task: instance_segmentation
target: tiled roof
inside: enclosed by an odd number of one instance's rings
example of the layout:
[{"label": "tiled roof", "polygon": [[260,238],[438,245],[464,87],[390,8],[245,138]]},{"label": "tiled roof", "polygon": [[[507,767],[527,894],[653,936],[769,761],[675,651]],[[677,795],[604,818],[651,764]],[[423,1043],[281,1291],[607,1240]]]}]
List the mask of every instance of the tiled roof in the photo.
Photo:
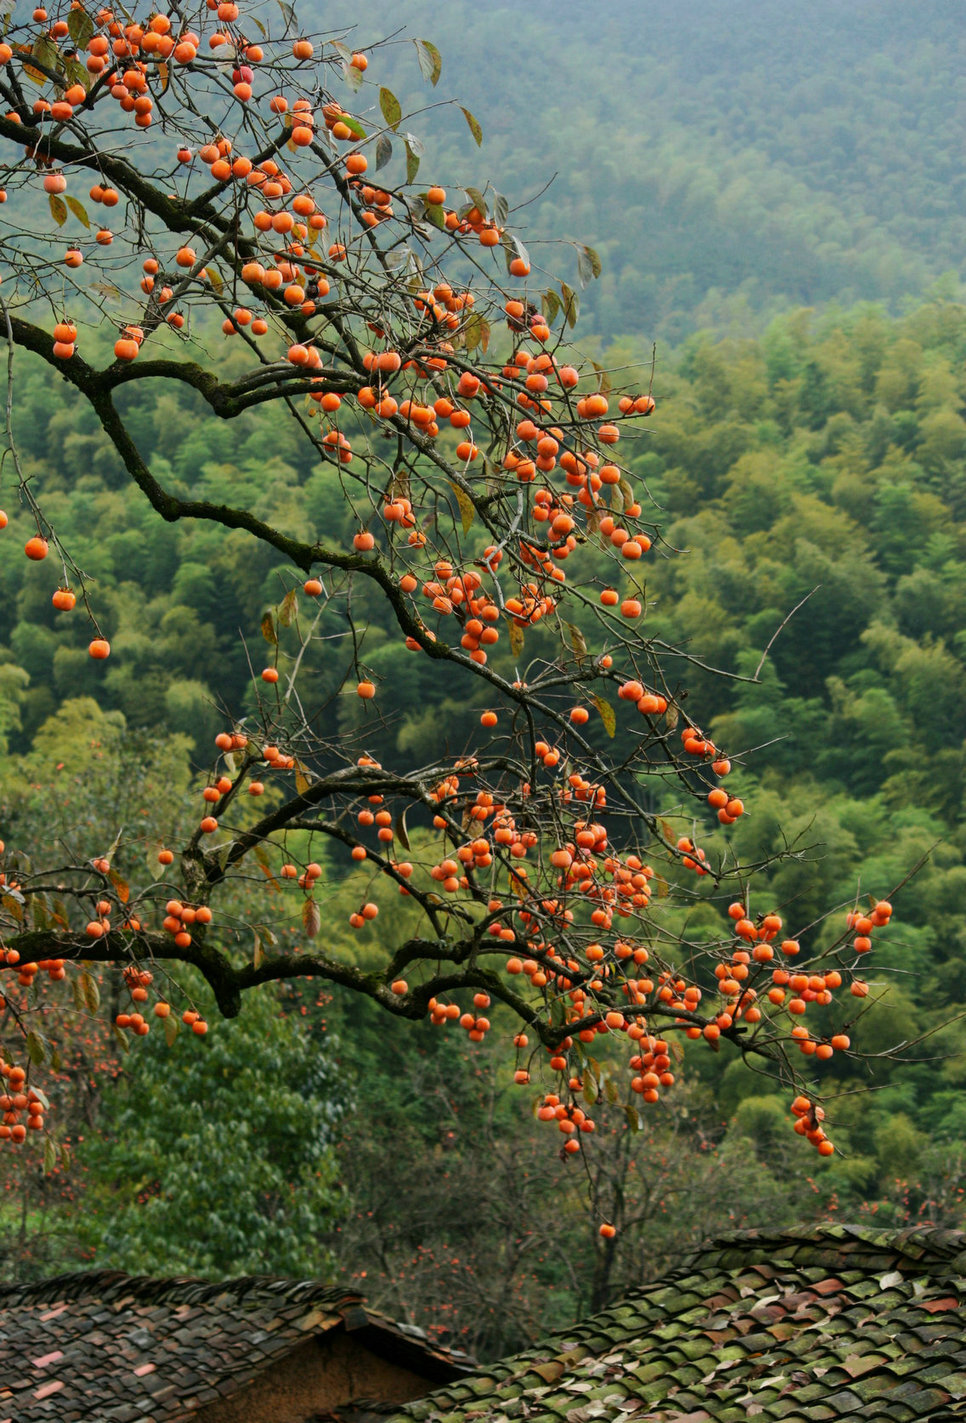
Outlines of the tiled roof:
[{"label": "tiled roof", "polygon": [[750,1231],[728,1236],[696,1251],[676,1270],[598,1314],[532,1348],[397,1410],[394,1423],[591,1423],[595,1420],[667,1423],[774,1423],[912,1422],[966,1419],[966,1233],[927,1229],[891,1231],[837,1225],[772,1233]]},{"label": "tiled roof", "polygon": [[101,1271],[65,1275],[36,1284],[0,1289],[0,1423],[171,1423],[191,1417],[198,1408],[237,1391],[314,1334],[343,1326],[380,1355],[440,1383],[467,1371],[468,1361],[430,1346],[422,1335],[362,1309],[360,1296],[342,1288],[258,1276],[215,1284],[189,1279],[154,1280]]}]

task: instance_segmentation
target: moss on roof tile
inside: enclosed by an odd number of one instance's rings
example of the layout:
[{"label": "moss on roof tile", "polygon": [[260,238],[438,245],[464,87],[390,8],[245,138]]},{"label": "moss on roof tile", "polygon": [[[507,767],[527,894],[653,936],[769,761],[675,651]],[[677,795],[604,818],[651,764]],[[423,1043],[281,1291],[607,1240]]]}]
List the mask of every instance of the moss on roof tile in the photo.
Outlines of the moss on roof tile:
[{"label": "moss on roof tile", "polygon": [[[946,1423],[966,1413],[966,1235],[923,1228],[897,1232],[844,1225],[737,1234],[692,1252],[673,1273],[544,1344],[489,1369],[489,1387],[462,1394],[472,1405],[458,1403],[455,1389],[438,1396],[442,1409],[436,1414],[431,1399],[402,1410],[392,1423],[412,1423],[412,1419],[469,1423],[482,1414],[491,1423],[497,1413],[525,1418],[528,1423],[617,1423],[625,1417],[632,1423],[746,1423],[813,1423],[923,1419]],[[533,1372],[541,1361],[562,1358],[565,1342],[574,1354],[547,1378]],[[517,1405],[511,1415],[504,1385],[493,1379],[509,1379]]]}]

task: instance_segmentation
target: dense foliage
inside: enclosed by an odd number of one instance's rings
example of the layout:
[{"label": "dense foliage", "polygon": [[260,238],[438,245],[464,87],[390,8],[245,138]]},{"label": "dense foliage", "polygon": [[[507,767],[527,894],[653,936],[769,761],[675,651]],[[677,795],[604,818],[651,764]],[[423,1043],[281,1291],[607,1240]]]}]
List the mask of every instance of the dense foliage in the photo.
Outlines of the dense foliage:
[{"label": "dense foliage", "polygon": [[[930,856],[903,895],[903,924],[877,952],[870,980],[879,1007],[861,1031],[873,1054],[907,1039],[902,1064],[830,1062],[815,1075],[834,1104],[842,1152],[804,1178],[781,1098],[736,1056],[697,1058],[684,1070],[680,1098],[631,1138],[617,1130],[624,1109],[602,1102],[590,1175],[556,1156],[532,1126],[532,1090],[513,1085],[514,1057],[502,1046],[460,1046],[432,1026],[387,1025],[343,996],[308,1015],[330,1029],[321,1055],[343,1113],[325,1134],[342,1190],[322,1241],[342,1270],[388,1309],[492,1355],[670,1265],[680,1245],[726,1221],[747,1224],[787,1219],[789,1173],[796,1177],[795,1213],[961,1223],[966,1127],[961,1099],[961,1029],[944,1026],[966,1007],[961,920],[966,881],[961,824],[963,538],[963,356],[966,308],[938,301],[897,320],[870,306],[823,319],[803,312],[775,322],[758,342],[694,338],[660,379],[661,407],[634,469],[664,511],[667,541],[686,553],[661,559],[648,577],[648,630],[731,672],[751,671],[790,607],[811,594],[772,645],[758,684],[724,684],[691,663],[687,676],[713,715],[711,734],[734,749],[753,802],[739,833],[746,858],[766,857],[791,833],[813,848],[772,871],[771,900],[797,922],[853,901],[857,885],[898,882],[925,855]],[[156,718],[144,688],[161,687],[178,639],[162,650],[156,630],[190,614],[177,590],[204,571],[214,582],[204,618],[217,642],[218,687],[197,676],[202,705],[247,682],[244,655],[232,633],[241,608],[275,596],[270,560],[259,569],[233,534],[161,529],[147,546],[167,579],[131,578],[125,542],[139,526],[139,507],[111,492],[111,468],[87,476],[82,492],[49,466],[39,441],[29,454],[57,509],[58,526],[77,541],[91,506],[110,509],[114,541],[100,541],[99,597],[119,608],[131,652],[108,685],[102,722],[73,699],[35,701],[73,640],[42,603],[29,619],[31,580],[18,560],[4,566],[12,627],[30,625],[22,645],[47,650],[28,684],[9,655],[5,824],[26,840],[82,802],[89,817],[131,788],[155,817],[175,817],[190,774],[186,743],[144,738]],[[115,1222],[109,1192],[118,1151],[136,1157],[160,1128],[134,1107],[167,1047],[159,1040],[149,1061],[133,1056],[136,1086],[105,1090],[72,1178],[96,1221],[86,1240],[111,1231],[111,1258],[135,1261],[150,1219],[133,1206]],[[253,459],[259,436],[255,423],[243,442],[206,453],[197,435],[194,480],[252,485],[277,509],[298,497],[295,467]],[[381,732],[380,751],[398,755],[458,712],[439,678],[415,682]],[[60,418],[83,438],[83,413],[40,378],[22,385],[26,431]],[[331,944],[360,954],[339,910],[353,901],[352,874],[337,856],[326,861]],[[589,1181],[603,1215],[622,1224],[613,1243],[582,1227]],[[27,1238],[21,1269],[55,1226],[63,1261],[65,1213],[56,1206]],[[92,730],[118,770],[108,794],[84,739]],[[272,931],[298,934],[276,894],[258,912]],[[697,934],[719,911],[699,893],[680,928]],[[548,1191],[557,1205],[551,1221],[531,1207]],[[185,1268],[211,1268],[211,1257],[185,1253]],[[601,1087],[614,1069],[607,1053],[599,1060]],[[152,822],[145,843],[159,843],[165,832]],[[879,1091],[852,1096],[874,1079]]]}]

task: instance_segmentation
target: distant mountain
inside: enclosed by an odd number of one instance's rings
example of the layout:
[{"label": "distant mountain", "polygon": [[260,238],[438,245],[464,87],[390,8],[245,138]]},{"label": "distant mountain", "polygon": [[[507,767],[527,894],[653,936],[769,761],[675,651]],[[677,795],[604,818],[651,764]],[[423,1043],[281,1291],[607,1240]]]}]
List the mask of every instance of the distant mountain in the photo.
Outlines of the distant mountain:
[{"label": "distant mountain", "polygon": [[[484,127],[484,147],[478,152],[457,110],[447,126],[435,114],[426,129],[437,135],[422,164],[428,180],[497,178],[512,202],[531,199],[523,215],[531,239],[559,236],[591,242],[607,258],[605,277],[584,303],[602,336],[632,333],[675,341],[700,325],[754,331],[775,311],[790,305],[882,301],[895,308],[908,296],[918,297],[945,272],[953,292],[963,277],[966,230],[962,113],[966,112],[966,8],[960,0],[928,0],[913,7],[890,0],[816,0],[808,5],[782,0],[616,0],[596,10],[555,0],[473,6],[416,0],[392,9],[361,0],[352,6],[353,42],[363,44],[397,31],[396,43],[374,55],[358,103],[374,102],[379,83],[416,104],[453,96],[476,113]],[[415,50],[399,31],[432,39],[443,54],[443,73],[435,92],[420,81]],[[316,0],[305,12],[330,29],[334,12]],[[548,269],[560,267],[562,254],[547,255]],[[563,275],[571,274],[574,262],[563,256]]]}]

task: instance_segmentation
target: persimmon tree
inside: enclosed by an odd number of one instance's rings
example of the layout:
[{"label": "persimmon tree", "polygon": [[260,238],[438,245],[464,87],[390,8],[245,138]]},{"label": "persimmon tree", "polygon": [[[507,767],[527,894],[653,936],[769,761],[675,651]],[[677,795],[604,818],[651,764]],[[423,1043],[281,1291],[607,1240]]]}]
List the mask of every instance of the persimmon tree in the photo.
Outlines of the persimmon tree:
[{"label": "persimmon tree", "polygon": [[[127,1038],[209,1025],[178,986],[179,964],[199,970],[226,1018],[260,985],[306,976],[372,997],[391,1013],[486,1036],[492,1005],[505,1005],[524,1087],[538,1063],[553,1076],[536,1114],[561,1133],[566,1154],[581,1152],[599,1083],[592,1047],[601,1034],[625,1036],[630,1124],[674,1086],[675,1058],[730,1042],[790,1088],[795,1130],[829,1155],[814,1067],[850,1044],[869,987],[856,971],[892,912],[887,900],[857,903],[837,926],[791,924],[754,890],[764,865],[739,863],[727,835],[745,809],[727,751],[713,745],[685,698],[690,654],[648,635],[647,563],[673,555],[632,457],[655,403],[649,387],[617,392],[611,374],[573,345],[580,292],[601,270],[595,249],[560,236],[571,280],[557,280],[525,248],[504,195],[425,171],[423,146],[378,74],[384,43],[409,44],[429,85],[439,80],[441,57],[429,41],[394,38],[360,50],[339,30],[309,35],[288,5],[241,7],[232,0],[133,15],[74,3],[10,13],[0,52],[2,175],[0,325],[7,355],[5,490],[30,525],[24,551],[98,662],[112,650],[98,625],[98,591],[44,515],[43,487],[24,472],[16,450],[17,362],[37,358],[90,404],[134,487],[164,521],[208,520],[274,549],[288,570],[286,592],[252,632],[253,705],[227,710],[210,773],[189,816],[159,849],[119,823],[113,842],[57,848],[39,865],[8,845],[2,870],[4,1139],[14,1144],[45,1124],[42,1068],[57,1061],[52,1000],[94,1008],[96,965],[118,975],[117,1029]],[[357,525],[350,542],[284,530],[245,507],[176,493],[142,455],[127,414],[132,390],[149,402],[171,382],[189,386],[214,422],[259,409],[298,427],[307,468],[327,467]],[[444,725],[430,765],[382,764],[376,755],[382,686],[367,662],[365,608],[388,608],[401,646],[433,666],[453,697],[479,709],[479,736],[455,747]],[[285,890],[301,935],[297,947],[218,914],[225,887],[245,875]],[[366,882],[348,923],[374,945],[362,967],[327,935],[319,846]],[[301,695],[309,668],[340,659],[342,696],[359,700],[354,732],[334,734],[334,708]],[[380,955],[379,899],[399,894],[399,943]],[[691,932],[688,907],[716,905],[713,932]],[[478,144],[479,121],[462,110]]]}]

